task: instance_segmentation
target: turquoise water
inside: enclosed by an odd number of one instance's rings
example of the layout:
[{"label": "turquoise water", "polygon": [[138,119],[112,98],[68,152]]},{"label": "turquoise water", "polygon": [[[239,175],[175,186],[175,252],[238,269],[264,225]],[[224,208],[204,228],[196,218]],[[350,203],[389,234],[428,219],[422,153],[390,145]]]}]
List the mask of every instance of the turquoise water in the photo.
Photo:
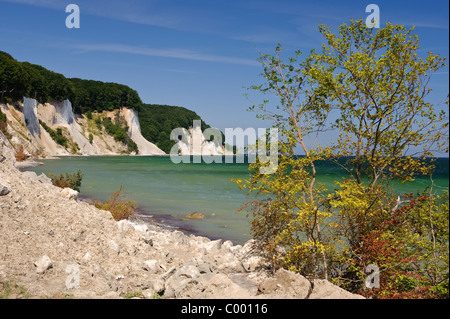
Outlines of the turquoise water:
[{"label": "turquoise water", "polygon": [[[138,204],[142,213],[154,216],[155,221],[214,238],[230,239],[235,243],[242,243],[251,238],[249,220],[244,213],[234,213],[243,203],[251,199],[245,190],[240,190],[232,178],[245,179],[248,175],[248,164],[226,163],[219,164],[193,163],[173,164],[169,157],[147,156],[104,156],[100,157],[65,157],[61,159],[41,160],[45,165],[26,169],[41,173],[74,173],[80,170],[84,173],[80,195],[103,201],[108,199],[111,193],[122,186],[125,196]],[[334,189],[333,182],[343,177],[342,172],[336,164],[326,162],[318,164],[319,180],[329,189]],[[440,158],[437,163],[437,168],[433,176],[436,192],[442,192],[449,189],[448,169],[449,163],[448,158]],[[430,184],[429,178],[417,178],[415,182],[393,185],[399,193],[411,192],[415,193]],[[185,216],[193,212],[201,212],[207,217],[202,220],[186,220]]]}]

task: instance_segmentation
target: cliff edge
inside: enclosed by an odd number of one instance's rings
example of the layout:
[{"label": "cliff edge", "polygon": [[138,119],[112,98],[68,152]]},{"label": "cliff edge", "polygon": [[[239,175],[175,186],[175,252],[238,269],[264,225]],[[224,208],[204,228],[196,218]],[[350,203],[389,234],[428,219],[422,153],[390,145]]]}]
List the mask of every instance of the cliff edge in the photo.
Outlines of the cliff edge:
[{"label": "cliff edge", "polygon": [[[136,150],[128,147],[131,140],[137,147],[137,155],[165,155],[165,153],[154,144],[146,140],[141,134],[137,112],[131,109],[123,108],[110,112],[97,113],[94,118],[83,115],[78,115],[73,113],[71,101],[67,100],[41,104],[33,99],[24,97],[22,103],[10,104],[0,104],[1,111],[6,115],[9,140],[16,150],[20,147],[27,157],[43,158],[54,156],[81,155],[121,155],[136,154]],[[122,125],[128,136],[129,140],[123,137],[119,139],[106,130],[101,121],[107,117],[111,118],[111,123],[117,118],[123,121]]]}]

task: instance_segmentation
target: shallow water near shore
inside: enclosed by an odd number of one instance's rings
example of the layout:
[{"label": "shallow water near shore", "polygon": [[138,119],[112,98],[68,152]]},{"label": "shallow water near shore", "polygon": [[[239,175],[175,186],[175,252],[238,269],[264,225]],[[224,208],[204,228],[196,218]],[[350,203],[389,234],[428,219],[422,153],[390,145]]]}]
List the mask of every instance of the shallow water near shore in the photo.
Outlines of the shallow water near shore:
[{"label": "shallow water near shore", "polygon": [[[57,159],[40,160],[44,165],[22,169],[42,173],[74,173],[81,169],[83,176],[80,196],[102,201],[108,199],[111,193],[122,187],[125,197],[136,202],[140,213],[153,216],[154,221],[193,233],[213,238],[229,239],[236,244],[241,244],[251,238],[249,220],[244,213],[234,213],[240,206],[254,197],[247,196],[247,191],[241,190],[231,178],[243,179],[248,176],[248,164],[244,163],[187,163],[174,164],[168,156],[95,156],[85,157],[76,156]],[[333,162],[320,163],[318,181],[322,182],[329,189],[334,189],[333,183],[344,176],[342,170]],[[435,192],[441,193],[449,188],[448,170],[449,166],[449,158],[438,158],[433,178]],[[395,190],[400,193],[418,192],[431,183],[428,177],[419,177],[413,182],[402,184],[398,183],[394,184]],[[203,220],[189,220],[186,215],[198,211],[206,216]]]},{"label": "shallow water near shore", "polygon": [[[124,197],[134,201],[138,204],[138,209],[142,214],[153,215],[156,222],[169,225],[213,238],[220,238],[229,239],[236,243],[242,243],[251,238],[248,221],[244,213],[234,213],[248,198],[245,191],[239,190],[237,184],[231,181],[232,178],[245,178],[248,174],[248,164],[224,164],[187,163],[173,164],[168,156],[94,156],[92,157],[63,157],[59,159],[40,160],[45,165],[23,169],[41,173],[73,173],[79,170],[83,171],[83,177],[80,195],[85,197],[102,201],[108,199],[112,192],[122,187]],[[198,211],[206,216],[201,220],[189,220],[186,215]]]}]

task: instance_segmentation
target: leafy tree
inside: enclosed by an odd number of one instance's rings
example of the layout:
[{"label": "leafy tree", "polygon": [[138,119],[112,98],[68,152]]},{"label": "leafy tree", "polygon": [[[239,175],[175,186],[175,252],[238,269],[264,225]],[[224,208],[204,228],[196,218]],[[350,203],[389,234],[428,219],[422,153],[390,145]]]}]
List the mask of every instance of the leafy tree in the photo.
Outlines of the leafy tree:
[{"label": "leafy tree", "polygon": [[436,106],[426,101],[431,89],[428,84],[433,73],[437,71],[445,65],[445,59],[429,52],[425,60],[418,55],[419,43],[418,36],[412,33],[414,28],[407,30],[404,26],[388,24],[382,29],[367,28],[362,19],[340,27],[337,35],[331,32],[329,27],[323,25],[319,26],[319,30],[326,40],[321,53],[313,53],[312,57],[314,61],[310,74],[318,88],[327,95],[328,109],[337,109],[339,114],[332,127],[340,133],[335,152],[341,156],[355,156],[350,161],[352,172],[359,184],[364,176],[368,176],[370,185],[375,185],[383,177],[412,180],[415,173],[426,174],[433,167],[426,163],[425,158],[433,155],[434,151],[448,151],[448,136],[445,140],[445,134],[448,129],[448,114],[443,110],[437,113]]},{"label": "leafy tree", "polygon": [[[418,54],[419,38],[404,27],[389,24],[378,30],[366,28],[360,19],[348,25],[342,24],[337,35],[324,26],[318,26],[326,41],[320,53],[312,53],[311,79],[317,89],[326,94],[326,108],[338,110],[338,116],[331,126],[340,133],[334,148],[334,155],[349,157],[347,168],[352,176],[345,180],[336,182],[338,189],[330,198],[329,204],[339,222],[338,234],[345,238],[346,248],[345,255],[353,260],[357,256],[363,241],[374,234],[387,238],[393,231],[398,236],[392,247],[418,234],[405,233],[398,230],[380,230],[381,226],[400,205],[390,186],[391,180],[412,181],[416,174],[426,175],[432,172],[433,166],[427,158],[433,156],[435,151],[448,151],[448,110],[436,111],[436,106],[426,101],[431,89],[428,84],[433,73],[444,66],[445,59],[431,53],[423,60]],[[402,248],[403,253],[409,252],[412,259],[411,242],[407,247]],[[429,238],[421,237],[421,245],[429,245]],[[430,235],[432,225],[422,225]],[[430,204],[435,200],[430,192]],[[406,224],[411,222],[408,215]]]},{"label": "leafy tree", "polygon": [[[183,107],[163,105],[143,104],[139,113],[139,119],[142,135],[149,141],[154,143],[165,152],[169,153],[175,142],[170,139],[170,134],[173,129],[181,127],[187,129],[192,126],[194,120],[201,120],[201,118],[194,112]],[[210,127],[202,119],[201,124],[202,131]]]},{"label": "leafy tree", "polygon": [[[254,192],[258,195],[264,195],[267,199],[253,201],[242,208],[252,211],[255,217],[252,227],[255,238],[261,240],[264,249],[275,265],[280,262],[291,269],[309,276],[328,278],[328,255],[333,253],[332,246],[326,244],[323,232],[329,214],[323,205],[326,189],[317,182],[316,162],[329,157],[330,149],[317,147],[314,142],[308,142],[308,136],[322,129],[328,111],[323,106],[323,98],[321,94],[308,94],[308,73],[311,65],[308,59],[296,66],[301,53],[297,51],[295,56],[286,62],[281,59],[282,46],[278,45],[274,55],[262,54],[259,59],[264,69],[262,75],[266,82],[258,86],[253,86],[249,89],[266,94],[273,94],[277,100],[275,107],[265,100],[260,104],[251,106],[250,110],[258,112],[258,117],[273,121],[280,133],[278,168],[274,174],[260,174],[260,168],[265,165],[257,161],[249,166],[253,176],[246,181],[236,180],[241,188],[247,188],[250,193]],[[297,145],[302,149],[304,156],[299,158],[293,154]],[[277,245],[285,248],[285,256],[280,255]],[[310,95],[305,99],[301,99],[303,95]]]},{"label": "leafy tree", "polygon": [[77,78],[69,79],[73,87],[74,93],[72,102],[76,111],[79,113],[83,113],[95,111],[99,112],[106,111],[112,111],[120,107],[126,107],[138,110],[140,109],[142,102],[136,91],[127,86],[115,83],[108,83],[91,80],[85,80]]},{"label": "leafy tree", "polygon": [[74,107],[75,112],[80,113],[91,111],[111,111],[119,107],[125,106],[136,110],[140,109],[142,102],[136,91],[125,85],[114,83],[107,83],[98,81],[77,79],[77,78],[69,79],[58,73],[53,72],[41,66],[25,62],[19,62],[5,52],[0,51],[0,100],[7,98],[12,102],[22,100],[23,96],[34,98],[41,103],[46,103],[53,99],[59,101],[67,99],[71,100]]},{"label": "leafy tree", "polygon": [[[266,100],[250,107],[261,119],[271,120],[280,132],[278,172],[270,175],[259,174],[259,168],[265,165],[258,162],[250,165],[251,175],[247,180],[236,180],[240,186],[260,196],[241,208],[253,214],[252,231],[275,266],[280,265],[313,277],[320,275],[355,291],[361,291],[364,283],[364,270],[368,263],[376,263],[384,270],[381,293],[371,293],[376,297],[386,296],[386,291],[391,289],[390,297],[407,296],[430,297],[448,293],[448,253],[444,252],[448,244],[448,231],[443,231],[448,223],[448,205],[430,191],[417,205],[410,200],[401,201],[390,185],[392,180],[411,181],[416,174],[430,174],[433,167],[426,158],[432,156],[436,150],[448,152],[448,111],[436,111],[436,106],[426,101],[431,89],[428,85],[430,76],[444,65],[444,59],[430,53],[424,60],[418,54],[418,38],[402,26],[387,25],[379,29],[368,29],[361,20],[339,26],[339,34],[332,33],[329,27],[318,26],[326,41],[320,53],[314,51],[299,64],[300,51],[286,62],[280,58],[281,46],[276,46],[275,55],[260,54],[265,84],[250,87],[257,92],[274,96],[276,100]],[[317,182],[317,162],[330,158],[348,171],[348,177],[337,181],[334,190],[328,190]],[[325,131],[333,131],[337,138],[330,147],[316,146],[317,136]],[[296,147],[303,151],[303,157],[293,156]]]}]

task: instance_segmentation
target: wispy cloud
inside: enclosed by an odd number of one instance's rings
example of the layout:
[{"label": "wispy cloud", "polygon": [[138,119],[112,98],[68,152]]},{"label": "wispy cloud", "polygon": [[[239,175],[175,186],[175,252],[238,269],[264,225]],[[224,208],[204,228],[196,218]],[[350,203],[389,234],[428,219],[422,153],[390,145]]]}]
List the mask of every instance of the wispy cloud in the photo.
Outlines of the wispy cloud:
[{"label": "wispy cloud", "polygon": [[260,65],[256,61],[243,58],[206,54],[191,50],[177,48],[167,49],[160,49],[127,45],[117,44],[75,44],[72,48],[80,50],[80,53],[97,51],[102,52],[107,52],[124,53],[151,56],[171,58],[211,62],[235,64],[254,66]]},{"label": "wispy cloud", "polygon": [[64,8],[68,3],[66,4],[61,1],[53,0],[0,0],[0,2],[7,2],[19,4],[30,5],[40,7],[55,9],[59,9]]},{"label": "wispy cloud", "polygon": [[412,26],[414,25],[416,27],[425,28],[438,29],[449,30],[449,28],[448,24],[437,24],[423,23],[420,22],[416,23],[406,23],[404,24],[408,26]]},{"label": "wispy cloud", "polygon": [[[84,14],[137,24],[161,27],[182,31],[200,31],[204,31],[202,26],[215,24],[214,15],[206,8],[198,8],[190,6],[186,3],[180,2],[172,2],[168,6],[166,0],[129,0],[125,1],[111,0],[77,0],[73,2],[80,7],[80,12]],[[70,2],[58,0],[0,0],[0,2],[6,2],[33,6],[63,11]]]}]

